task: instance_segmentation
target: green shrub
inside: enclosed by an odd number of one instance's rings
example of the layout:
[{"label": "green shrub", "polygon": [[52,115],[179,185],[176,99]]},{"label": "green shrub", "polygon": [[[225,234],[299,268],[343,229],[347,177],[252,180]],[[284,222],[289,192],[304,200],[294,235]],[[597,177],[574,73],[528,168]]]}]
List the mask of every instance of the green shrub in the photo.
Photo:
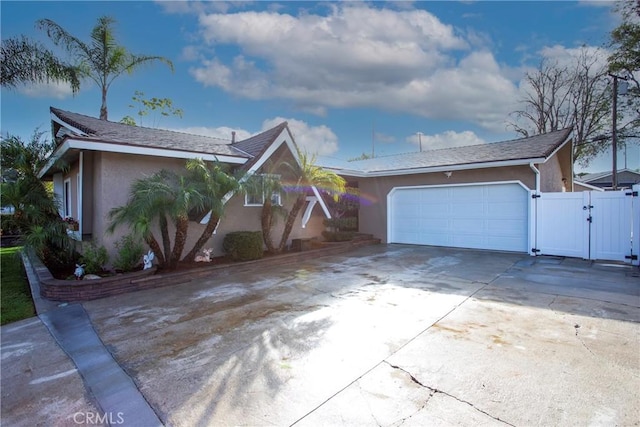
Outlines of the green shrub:
[{"label": "green shrub", "polygon": [[101,273],[104,269],[105,264],[107,264],[109,257],[106,248],[103,246],[98,247],[94,242],[91,242],[84,250],[80,260],[81,263],[85,265],[84,269],[86,274],[96,274]]},{"label": "green shrub", "polygon": [[326,219],[323,221],[325,226],[329,227],[334,230],[341,231],[353,231],[357,230],[358,226],[358,217],[342,217],[340,218],[336,218]]},{"label": "green shrub", "polygon": [[352,241],[355,236],[358,232],[350,231],[323,231],[322,234],[326,241],[333,242],[337,242]]},{"label": "green shrub", "polygon": [[114,261],[114,267],[117,269],[125,272],[132,271],[138,267],[142,262],[142,257],[144,253],[144,247],[141,241],[137,239],[132,235],[126,235],[121,238],[115,245],[118,251],[116,258]]},{"label": "green shrub", "polygon": [[248,261],[262,258],[264,253],[263,244],[262,232],[258,231],[254,232],[248,231],[229,232],[225,237],[223,241],[223,248],[225,252],[231,256],[234,261]]}]

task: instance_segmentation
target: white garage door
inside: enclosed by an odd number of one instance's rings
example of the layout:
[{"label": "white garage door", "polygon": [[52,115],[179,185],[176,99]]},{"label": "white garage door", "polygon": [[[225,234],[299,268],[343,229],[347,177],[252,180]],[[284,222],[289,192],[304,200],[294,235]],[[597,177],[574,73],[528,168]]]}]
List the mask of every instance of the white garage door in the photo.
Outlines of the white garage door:
[{"label": "white garage door", "polygon": [[493,184],[429,187],[406,187],[393,189],[388,198],[389,243],[400,243],[469,248],[528,252],[528,191],[517,183]]}]

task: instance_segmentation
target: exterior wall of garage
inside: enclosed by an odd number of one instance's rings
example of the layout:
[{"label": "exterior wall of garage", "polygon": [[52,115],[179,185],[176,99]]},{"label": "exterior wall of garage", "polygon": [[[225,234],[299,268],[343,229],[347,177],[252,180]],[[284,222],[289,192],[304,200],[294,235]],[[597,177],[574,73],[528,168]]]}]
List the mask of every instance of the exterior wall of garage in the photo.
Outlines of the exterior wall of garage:
[{"label": "exterior wall of garage", "polygon": [[436,185],[469,184],[474,184],[492,182],[521,181],[528,189],[535,189],[535,175],[528,165],[526,166],[520,166],[454,171],[449,179],[443,172],[438,172],[422,174],[402,175],[383,177],[359,178],[358,183],[362,199],[359,214],[359,228],[361,232],[371,234],[387,243],[387,196],[394,187]]}]

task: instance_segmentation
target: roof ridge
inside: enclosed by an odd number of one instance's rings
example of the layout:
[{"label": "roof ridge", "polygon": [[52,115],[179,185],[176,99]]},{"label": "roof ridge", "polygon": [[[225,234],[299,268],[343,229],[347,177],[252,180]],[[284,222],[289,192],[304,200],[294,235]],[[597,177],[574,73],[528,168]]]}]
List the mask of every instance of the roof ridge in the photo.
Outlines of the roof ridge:
[{"label": "roof ridge", "polygon": [[550,135],[561,132],[570,131],[566,133],[570,133],[571,127],[570,127],[526,137],[509,139],[509,140],[489,142],[459,146],[438,148],[437,149],[425,150],[417,152],[407,152],[384,155],[371,158],[352,161],[346,161],[350,163],[363,161],[367,161],[380,158],[386,158],[410,155],[417,155],[420,153],[434,153],[465,148],[502,144],[512,144],[516,142],[522,143],[529,139],[535,138],[544,135]]},{"label": "roof ridge", "polygon": [[[232,145],[230,139],[226,139],[209,135],[195,134],[177,130],[162,128],[153,128],[146,126],[135,125],[136,128],[151,131],[164,131],[182,135],[203,137],[205,138],[222,141],[227,141],[229,142],[222,145]],[[98,121],[112,125],[125,126],[132,126],[125,123],[117,122],[109,120],[102,120],[98,118],[84,114],[60,109],[52,106],[49,109],[53,112],[57,111],[67,115],[72,114],[79,115],[91,120]],[[77,123],[71,118],[67,117],[68,120],[73,121],[77,128],[87,128],[87,126]],[[95,129],[91,128],[92,133],[98,132]]]}]

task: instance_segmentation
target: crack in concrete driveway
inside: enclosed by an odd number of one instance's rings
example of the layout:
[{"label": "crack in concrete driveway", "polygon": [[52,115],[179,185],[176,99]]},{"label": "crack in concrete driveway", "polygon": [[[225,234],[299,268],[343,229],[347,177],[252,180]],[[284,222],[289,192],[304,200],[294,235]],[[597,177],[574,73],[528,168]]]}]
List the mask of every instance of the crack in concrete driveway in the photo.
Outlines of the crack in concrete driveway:
[{"label": "crack in concrete driveway", "polygon": [[[541,262],[522,254],[398,245],[380,245],[288,266],[202,278],[190,283],[92,301],[84,304],[97,332],[167,426],[217,425],[501,425],[634,424],[640,407],[639,361],[640,281],[620,268],[608,268],[580,260]],[[587,332],[576,340],[574,324]]]}]

